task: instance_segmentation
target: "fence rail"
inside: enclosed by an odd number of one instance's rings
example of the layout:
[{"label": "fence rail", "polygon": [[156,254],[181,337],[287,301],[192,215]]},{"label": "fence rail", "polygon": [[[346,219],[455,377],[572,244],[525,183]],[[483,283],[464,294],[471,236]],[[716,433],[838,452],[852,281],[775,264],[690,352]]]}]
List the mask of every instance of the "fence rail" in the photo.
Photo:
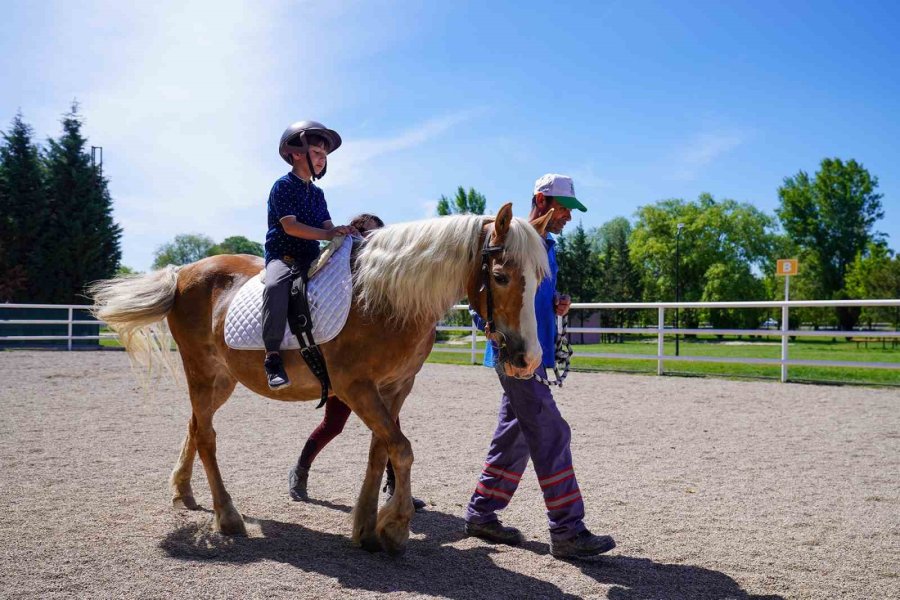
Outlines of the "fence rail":
[{"label": "fence rail", "polygon": [[[578,357],[632,360],[656,360],[658,375],[664,374],[666,362],[696,362],[781,365],[781,381],[787,381],[789,366],[858,367],[880,369],[900,369],[900,363],[882,362],[791,359],[789,355],[789,342],[792,337],[835,337],[900,338],[900,331],[868,330],[802,330],[788,328],[790,310],[798,308],[859,307],[900,307],[900,299],[883,299],[879,300],[843,300],[825,301],[802,300],[746,302],[575,303],[571,304],[572,311],[589,310],[593,312],[607,310],[657,310],[656,327],[569,327],[569,333],[628,334],[656,335],[657,339],[657,354],[597,353],[578,353]],[[781,358],[768,358],[665,355],[664,338],[675,335],[753,335],[781,337]],[[683,309],[708,309],[713,308],[758,308],[780,309],[782,318],[780,329],[743,329],[675,328],[665,326],[666,310]],[[0,309],[40,309],[67,310],[66,319],[0,319],[0,325],[67,325],[67,335],[21,336],[0,336],[0,343],[7,341],[53,341],[66,340],[68,349],[72,349],[74,341],[113,338],[115,334],[73,335],[75,325],[105,325],[99,321],[74,318],[76,311],[90,310],[90,305],[24,304],[0,304]],[[435,348],[434,352],[469,353],[473,364],[483,352],[478,346],[478,331],[472,323],[466,326],[438,325],[437,331],[460,331],[469,333],[470,340],[467,348]],[[466,305],[454,305],[453,310],[468,310]]]},{"label": "fence rail", "polygon": [[[835,337],[900,338],[900,331],[866,330],[801,330],[788,328],[791,309],[800,308],[857,307],[863,308],[882,307],[900,307],[900,299],[875,299],[871,300],[815,300],[707,302],[572,303],[571,311],[588,310],[593,312],[607,310],[657,310],[656,326],[643,328],[627,327],[568,327],[568,333],[599,333],[657,335],[657,354],[596,353],[577,352],[579,357],[630,360],[655,360],[657,364],[657,375],[664,375],[666,362],[698,362],[775,365],[781,367],[780,381],[788,381],[788,366],[846,367],[861,367],[877,369],[900,369],[900,362],[847,361],[794,359],[789,358],[789,342],[792,337]],[[781,358],[768,358],[665,355],[664,347],[665,337],[677,335],[752,335],[781,337]],[[675,328],[666,326],[666,311],[677,309],[722,309],[726,308],[780,309],[782,318],[780,329],[747,329]],[[471,352],[473,363],[483,351],[476,347],[476,330],[473,325],[467,327],[438,327],[439,330],[459,330],[472,332],[471,348],[465,350],[440,348],[440,352]],[[468,310],[466,305],[454,305],[454,310]]]}]

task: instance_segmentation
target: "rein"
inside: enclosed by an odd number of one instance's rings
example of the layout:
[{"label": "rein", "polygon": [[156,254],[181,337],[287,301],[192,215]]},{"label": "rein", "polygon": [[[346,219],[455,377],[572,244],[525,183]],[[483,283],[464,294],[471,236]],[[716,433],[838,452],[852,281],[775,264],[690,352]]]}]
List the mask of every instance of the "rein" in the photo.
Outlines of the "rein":
[{"label": "rein", "polygon": [[533,373],[534,379],[540,383],[549,386],[557,386],[561,388],[569,372],[571,359],[573,352],[571,345],[567,338],[568,315],[564,315],[562,319],[561,327],[557,336],[555,350],[553,371],[555,376],[555,380],[545,379],[536,372]]}]

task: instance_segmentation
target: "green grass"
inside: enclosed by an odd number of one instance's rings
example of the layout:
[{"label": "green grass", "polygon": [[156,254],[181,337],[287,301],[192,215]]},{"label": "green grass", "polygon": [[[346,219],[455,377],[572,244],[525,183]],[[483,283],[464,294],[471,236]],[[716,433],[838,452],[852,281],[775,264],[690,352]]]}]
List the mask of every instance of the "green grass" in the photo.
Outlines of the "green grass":
[{"label": "green grass", "polygon": [[[613,371],[656,374],[656,337],[626,336],[625,343],[574,345],[573,371]],[[900,363],[900,346],[892,349],[889,340],[885,350],[880,343],[870,343],[868,348],[840,338],[801,338],[789,344],[789,358],[796,359]],[[746,358],[780,358],[780,338],[737,339],[733,336],[720,340],[714,336],[701,336],[695,339],[680,341],[681,356],[704,356]],[[788,378],[792,381],[809,381],[823,383],[844,383],[900,386],[900,369],[879,369],[867,368],[790,366]],[[664,366],[666,374],[736,378],[758,378],[778,380],[780,376],[780,366],[774,365],[668,361]],[[469,334],[454,339],[455,343],[437,342],[427,361],[433,363],[471,365]],[[585,353],[635,354],[636,360],[584,357]],[[675,341],[668,335],[664,353],[670,357],[675,355]],[[99,341],[102,347],[121,347],[117,339],[103,339]],[[440,352],[442,348],[465,349],[465,353]],[[479,341],[478,348],[483,351],[484,341]],[[480,353],[475,359],[481,361]]]},{"label": "green grass", "polygon": [[[640,339],[636,336],[627,336],[625,343],[574,345],[573,370],[586,370],[620,371],[652,374],[656,374],[656,338],[648,336]],[[789,343],[789,359],[879,362],[900,363],[900,346],[892,349],[889,339],[885,350],[880,343],[870,343],[868,348],[842,339],[802,337]],[[738,339],[733,336],[720,340],[714,336],[701,336],[695,339],[680,340],[680,355],[741,358],[781,358],[780,338]],[[900,369],[877,369],[871,368],[790,366],[788,378],[792,381],[810,381],[824,383],[846,383],[900,386]],[[734,378],[759,378],[779,380],[781,366],[771,365],[669,361],[664,364],[666,374],[708,376]],[[470,364],[470,355],[440,352],[440,348],[452,347],[444,343],[438,343],[429,359],[431,363]],[[636,360],[584,357],[585,353],[635,354]],[[668,335],[664,352],[668,356],[675,356],[675,341]],[[455,348],[468,348],[468,345],[454,345]],[[468,335],[459,341],[469,341]],[[648,355],[640,360],[639,355]],[[484,349],[481,341],[479,348]]]}]

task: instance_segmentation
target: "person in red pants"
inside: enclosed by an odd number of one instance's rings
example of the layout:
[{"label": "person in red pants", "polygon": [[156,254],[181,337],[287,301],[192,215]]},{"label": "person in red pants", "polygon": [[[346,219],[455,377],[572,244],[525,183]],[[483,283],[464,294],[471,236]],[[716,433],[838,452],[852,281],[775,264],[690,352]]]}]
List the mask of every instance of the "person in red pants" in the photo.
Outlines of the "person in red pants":
[{"label": "person in red pants", "polygon": [[[342,431],[351,413],[351,409],[336,396],[330,396],[326,401],[324,418],[311,434],[303,448],[296,465],[289,473],[289,494],[294,501],[305,501],[309,499],[307,488],[310,468],[318,453]],[[361,214],[353,219],[350,225],[355,228],[364,236],[370,231],[385,226],[379,217],[369,214]],[[391,497],[395,489],[395,475],[391,464],[388,460],[386,471],[386,482],[384,490]],[[418,498],[413,498],[413,504],[417,511],[425,507],[426,503]]]}]

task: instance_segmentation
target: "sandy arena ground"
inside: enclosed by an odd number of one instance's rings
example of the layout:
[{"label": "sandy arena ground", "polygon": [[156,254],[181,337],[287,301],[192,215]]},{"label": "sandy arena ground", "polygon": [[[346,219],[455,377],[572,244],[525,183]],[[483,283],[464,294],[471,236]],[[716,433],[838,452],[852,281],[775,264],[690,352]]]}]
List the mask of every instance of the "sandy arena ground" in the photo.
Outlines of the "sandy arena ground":
[{"label": "sandy arena ground", "polygon": [[0,353],[0,598],[126,597],[131,598],[374,598],[390,592],[401,598],[606,598],[619,599],[900,598],[900,392],[889,390],[607,374],[573,374],[556,398],[572,428],[575,463],[592,531],[613,534],[620,545],[606,557],[583,563],[557,561],[550,556],[543,503],[530,468],[503,520],[522,529],[529,541],[521,548],[495,546],[462,536],[462,511],[476,481],[496,419],[500,387],[490,369],[426,364],[402,413],[402,427],[414,446],[413,492],[430,504],[414,518],[408,553],[397,559],[351,547],[349,513],[361,482],[369,435],[356,417],[316,461],[311,478],[312,503],[293,503],[286,493],[286,475],[307,436],[322,416],[313,403],[289,404],[265,400],[240,387],[217,416],[218,456],[227,487],[248,523],[248,538],[226,538],[211,531],[210,494],[199,462],[194,475],[195,492],[205,511],[172,510],[166,481],[180,447],[190,410],[185,391],[166,381],[150,397],[136,381],[122,352],[22,352]]}]

